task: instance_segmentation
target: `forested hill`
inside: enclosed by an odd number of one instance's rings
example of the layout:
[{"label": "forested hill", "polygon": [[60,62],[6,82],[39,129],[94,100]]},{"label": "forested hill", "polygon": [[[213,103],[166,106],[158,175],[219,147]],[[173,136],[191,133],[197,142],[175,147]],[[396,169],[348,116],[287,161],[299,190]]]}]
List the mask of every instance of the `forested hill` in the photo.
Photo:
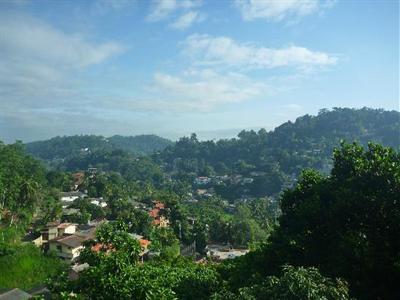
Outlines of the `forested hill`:
[{"label": "forested hill", "polygon": [[73,136],[59,136],[43,141],[38,141],[25,144],[28,153],[37,158],[50,161],[52,160],[69,158],[77,156],[85,152],[107,151],[118,150],[123,150],[132,154],[144,155],[153,153],[155,151],[159,151],[164,149],[168,146],[172,144],[172,141],[155,135],[121,136],[117,135],[107,138],[102,136],[90,135],[77,135]]},{"label": "forested hill", "polygon": [[253,131],[242,131],[236,139],[200,142],[195,135],[183,138],[162,152],[160,159],[173,171],[195,172],[199,175],[209,175],[214,172],[218,174],[229,173],[245,174],[254,171],[261,171],[270,174],[291,176],[299,173],[302,169],[307,167],[319,169],[328,172],[331,165],[331,157],[333,148],[339,146],[341,140],[348,142],[357,141],[365,145],[369,142],[375,142],[395,148],[400,146],[400,113],[396,111],[388,111],[367,108],[359,109],[335,108],[331,110],[321,110],[317,116],[306,115],[298,118],[295,122],[289,121],[269,132],[263,129],[257,132]]}]

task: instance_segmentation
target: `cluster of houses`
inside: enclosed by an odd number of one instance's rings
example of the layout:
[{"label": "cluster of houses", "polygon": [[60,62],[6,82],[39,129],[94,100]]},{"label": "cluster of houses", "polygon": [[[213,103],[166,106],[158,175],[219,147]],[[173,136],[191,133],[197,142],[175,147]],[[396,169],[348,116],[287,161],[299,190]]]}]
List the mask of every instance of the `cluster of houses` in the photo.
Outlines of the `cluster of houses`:
[{"label": "cluster of houses", "polygon": [[[73,265],[71,271],[77,272],[75,269],[83,268],[80,264],[76,264],[79,260],[80,251],[84,248],[84,242],[90,240],[95,240],[95,234],[98,227],[102,224],[109,222],[105,219],[93,220],[87,224],[81,224],[53,222],[49,222],[41,232],[40,237],[35,240],[35,244],[43,248],[45,252],[51,251],[58,257],[64,261]],[[138,241],[141,247],[140,257],[143,261],[149,253],[149,246],[151,242],[140,235],[134,234],[129,234]],[[93,251],[100,251],[102,244],[95,244],[92,248]]]},{"label": "cluster of houses", "polygon": [[248,249],[243,249],[233,248],[229,245],[208,244],[205,249],[206,251],[207,257],[214,261],[221,261],[227,259],[233,259],[240,256],[247,254],[249,251]]},{"label": "cluster of houses", "polygon": [[165,204],[159,201],[153,201],[153,208],[150,210],[149,215],[153,220],[152,219],[152,224],[161,227],[168,227],[169,225],[169,221],[166,217],[165,215],[166,209]]},{"label": "cluster of houses", "polygon": [[207,185],[211,186],[226,183],[237,185],[242,185],[251,184],[254,180],[257,177],[264,176],[268,173],[261,171],[253,171],[249,173],[247,177],[240,174],[236,174],[219,176],[209,176],[211,177],[204,176],[200,176],[195,178],[193,182],[194,186],[207,186]]},{"label": "cluster of houses", "polygon": [[83,242],[87,240],[94,239],[97,227],[107,221],[105,220],[97,220],[84,225],[80,225],[72,223],[49,222],[41,232],[42,246],[45,251],[52,251],[60,258],[68,262],[75,262],[79,256],[80,251],[83,247]]},{"label": "cluster of houses", "polygon": [[83,192],[79,191],[72,191],[70,192],[62,192],[60,196],[60,200],[62,205],[62,208],[65,209],[72,204],[72,202],[78,199],[79,198],[88,198],[90,202],[91,203],[95,205],[99,206],[103,208],[107,206],[106,200],[101,197],[97,198],[89,198],[87,194]]},{"label": "cluster of houses", "polygon": [[[68,262],[73,263],[77,260],[82,249],[84,241],[95,239],[95,234],[97,227],[108,221],[104,218],[99,220],[89,221],[88,224],[79,224],[71,223],[51,222],[47,223],[40,236],[32,240],[37,246],[42,247],[46,251],[52,251],[61,259]],[[166,208],[165,204],[159,201],[153,201],[153,206],[148,213],[152,220],[153,225],[161,227],[169,227],[169,221],[166,215]],[[136,234],[131,234],[139,243],[142,249],[140,256],[143,260],[148,253],[149,240],[144,239],[144,237]],[[71,202],[82,196],[82,193],[78,192],[71,192],[67,193],[63,193],[61,200]]]}]

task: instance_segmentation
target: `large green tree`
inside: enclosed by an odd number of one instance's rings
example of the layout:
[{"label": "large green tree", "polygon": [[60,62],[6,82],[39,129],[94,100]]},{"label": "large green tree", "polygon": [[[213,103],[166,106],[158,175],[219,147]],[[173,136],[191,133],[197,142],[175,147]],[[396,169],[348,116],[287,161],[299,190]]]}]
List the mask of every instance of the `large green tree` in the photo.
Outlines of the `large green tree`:
[{"label": "large green tree", "polygon": [[250,275],[275,274],[279,272],[280,266],[287,263],[298,266],[316,266],[324,275],[343,278],[349,282],[350,290],[354,296],[364,299],[396,299],[400,293],[400,235],[400,154],[393,149],[370,143],[366,149],[357,144],[343,144],[334,154],[334,166],[330,176],[324,176],[315,171],[308,170],[303,173],[295,188],[285,192],[281,200],[282,215],[279,219],[279,227],[271,236],[263,251],[252,254],[238,262],[237,270],[230,273],[232,284],[237,285],[251,277]]}]

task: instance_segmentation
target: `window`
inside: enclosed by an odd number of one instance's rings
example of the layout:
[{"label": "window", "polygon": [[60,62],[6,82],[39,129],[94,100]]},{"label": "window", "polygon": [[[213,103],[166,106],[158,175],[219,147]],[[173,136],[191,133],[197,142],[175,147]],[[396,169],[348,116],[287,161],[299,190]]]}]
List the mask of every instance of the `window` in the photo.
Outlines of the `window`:
[{"label": "window", "polygon": [[60,252],[62,252],[62,246],[61,245],[57,245],[57,250]]}]

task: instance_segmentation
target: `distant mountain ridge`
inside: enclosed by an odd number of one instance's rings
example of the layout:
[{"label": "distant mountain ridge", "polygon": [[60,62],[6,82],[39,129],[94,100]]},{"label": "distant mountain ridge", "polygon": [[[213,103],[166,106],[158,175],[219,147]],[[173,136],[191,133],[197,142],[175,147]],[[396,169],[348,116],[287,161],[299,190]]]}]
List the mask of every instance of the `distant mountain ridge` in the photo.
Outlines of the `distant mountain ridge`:
[{"label": "distant mountain ridge", "polygon": [[156,135],[148,135],[126,136],[115,135],[108,138],[102,136],[92,135],[76,135],[74,136],[58,136],[48,140],[32,142],[25,144],[26,151],[33,156],[42,160],[47,160],[64,159],[78,155],[84,152],[123,150],[131,154],[140,155],[146,155],[151,154],[156,151],[161,151],[174,142]]},{"label": "distant mountain ridge", "polygon": [[174,144],[166,148],[161,154],[161,160],[168,165],[170,169],[183,170],[196,173],[200,175],[210,173],[210,167],[218,173],[231,172],[239,172],[244,167],[249,170],[268,171],[272,168],[281,170],[288,175],[296,173],[305,168],[312,168],[328,170],[331,163],[332,150],[339,146],[341,139],[349,143],[356,141],[364,145],[371,141],[395,148],[400,147],[400,112],[366,108],[359,109],[341,108],[334,108],[330,110],[322,109],[317,116],[305,115],[298,118],[293,122],[289,120],[271,131],[262,129],[257,132],[252,130],[248,131],[244,130],[238,134],[237,138],[215,141],[199,141],[196,136],[182,138]]},{"label": "distant mountain ridge", "polygon": [[341,108],[334,108],[330,110],[324,109],[314,116],[306,115],[297,118],[294,122],[290,121],[284,123],[269,132],[264,129],[258,131],[250,130],[242,130],[236,138],[213,141],[199,141],[195,135],[182,138],[176,142],[154,135],[123,136],[117,135],[108,138],[94,135],[83,135],[56,137],[48,140],[28,143],[25,146],[28,153],[54,167],[69,170],[84,169],[88,166],[105,167],[117,171],[122,167],[115,161],[131,159],[136,156],[160,154],[152,157],[157,164],[163,164],[167,172],[186,172],[200,175],[234,173],[246,174],[252,171],[256,171],[292,176],[299,173],[303,168],[313,168],[329,172],[333,147],[339,146],[341,140],[348,142],[357,141],[364,145],[371,141],[395,148],[400,147],[400,112],[366,108],[359,109]]}]

